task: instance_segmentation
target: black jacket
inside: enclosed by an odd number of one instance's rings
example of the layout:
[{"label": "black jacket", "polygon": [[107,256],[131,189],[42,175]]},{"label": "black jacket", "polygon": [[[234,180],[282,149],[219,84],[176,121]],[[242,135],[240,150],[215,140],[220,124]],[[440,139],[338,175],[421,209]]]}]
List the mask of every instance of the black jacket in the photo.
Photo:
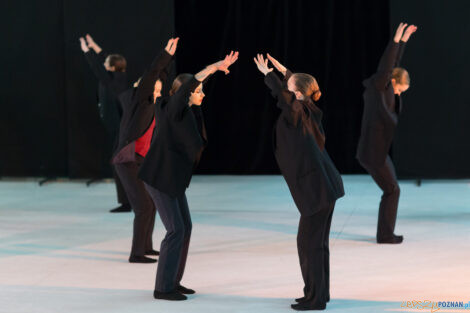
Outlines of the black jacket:
[{"label": "black jacket", "polygon": [[364,108],[360,135],[356,157],[363,166],[368,167],[374,167],[383,165],[389,152],[393,139],[395,130],[398,120],[398,114],[401,109],[401,100],[399,96],[395,95],[391,81],[393,68],[398,66],[404,50],[405,42],[401,41],[397,44],[392,40],[388,45],[380,61],[377,72],[363,82],[365,89],[363,94],[364,100]]},{"label": "black jacket", "polygon": [[197,165],[200,157],[205,146],[206,140],[201,133],[201,130],[205,129],[201,110],[196,108],[197,116],[193,113],[193,109],[188,104],[190,95],[201,83],[193,77],[191,80],[183,84],[172,97],[157,98],[156,109],[156,127],[149,152],[148,152],[139,172],[139,176],[143,181],[157,189],[171,196],[178,196],[184,193],[190,182],[192,176],[193,170]]},{"label": "black jacket", "polygon": [[108,133],[117,135],[119,129],[119,125],[122,114],[121,107],[117,98],[123,92],[129,88],[129,84],[126,72],[111,72],[106,70],[103,65],[106,55],[102,50],[98,55],[91,48],[89,51],[85,53],[85,57],[95,75],[99,79],[98,98],[99,114]]},{"label": "black jacket", "polygon": [[302,108],[308,114],[316,129],[324,135],[321,123],[322,111],[312,103],[313,110],[308,109],[302,101],[296,100],[295,95],[287,89],[287,81],[292,74],[288,71],[283,84],[276,74],[270,72],[265,78],[265,82],[278,100],[277,105],[282,111],[276,123],[275,130],[275,156],[281,171],[287,183],[294,200],[302,216],[311,216],[345,194],[341,177],[321,143],[314,134],[304,133],[302,121],[294,122],[294,106]]},{"label": "black jacket", "polygon": [[152,123],[155,113],[154,98],[153,94],[155,82],[159,79],[164,82],[168,74],[168,67],[173,57],[164,50],[155,58],[150,67],[143,75],[137,88],[132,88],[126,91],[119,96],[119,102],[121,103],[123,113],[120,125],[118,146],[113,155],[113,163],[121,163],[135,161],[135,141],[145,133]]}]

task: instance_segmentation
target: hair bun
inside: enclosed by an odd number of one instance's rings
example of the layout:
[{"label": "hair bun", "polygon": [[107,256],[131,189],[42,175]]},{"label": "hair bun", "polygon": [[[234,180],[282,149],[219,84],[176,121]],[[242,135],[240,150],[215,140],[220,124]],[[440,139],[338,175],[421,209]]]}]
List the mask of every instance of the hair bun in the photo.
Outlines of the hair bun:
[{"label": "hair bun", "polygon": [[321,95],[321,91],[319,90],[315,91],[312,95],[313,102],[314,101],[318,101],[320,99]]}]

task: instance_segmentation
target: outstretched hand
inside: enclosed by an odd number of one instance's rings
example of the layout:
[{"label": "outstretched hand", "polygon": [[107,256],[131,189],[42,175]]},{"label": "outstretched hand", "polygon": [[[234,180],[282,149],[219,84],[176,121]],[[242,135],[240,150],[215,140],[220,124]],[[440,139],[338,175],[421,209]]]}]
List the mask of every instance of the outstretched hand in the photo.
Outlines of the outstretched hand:
[{"label": "outstretched hand", "polygon": [[394,38],[394,42],[398,43],[401,39],[403,35],[403,33],[408,24],[403,22],[401,23],[400,23],[396,30]]},{"label": "outstretched hand", "polygon": [[79,39],[82,51],[85,53],[89,51],[89,48],[84,38],[82,37],[79,38]]},{"label": "outstretched hand", "polygon": [[165,48],[166,52],[171,55],[173,56],[177,48],[178,40],[179,42],[179,37],[175,37],[177,38],[170,38],[170,39],[167,44]]},{"label": "outstretched hand", "polygon": [[256,58],[254,58],[254,61],[257,66],[259,71],[266,75],[270,72],[273,71],[273,68],[269,68],[268,65],[268,59],[264,59],[263,55],[258,53]]},{"label": "outstretched hand", "polygon": [[96,44],[92,37],[88,34],[86,34],[86,40],[88,44],[89,48],[93,48],[91,47],[96,45]]},{"label": "outstretched hand", "polygon": [[235,63],[238,58],[239,52],[237,51],[231,51],[231,53],[224,58],[224,59],[213,64],[213,65],[217,71],[218,70],[225,72],[226,76],[230,71],[227,69],[234,63]]},{"label": "outstretched hand", "polygon": [[85,34],[87,35],[85,36],[88,47],[88,48],[92,49],[98,54],[102,51],[101,47],[97,44],[89,34]]},{"label": "outstretched hand", "polygon": [[273,65],[276,69],[284,75],[286,75],[287,70],[288,69],[284,66],[278,61],[274,58],[268,53],[267,52],[267,57],[269,60]]},{"label": "outstretched hand", "polygon": [[417,26],[413,25],[409,25],[404,32],[403,36],[401,37],[401,41],[407,42],[411,35],[417,30]]}]

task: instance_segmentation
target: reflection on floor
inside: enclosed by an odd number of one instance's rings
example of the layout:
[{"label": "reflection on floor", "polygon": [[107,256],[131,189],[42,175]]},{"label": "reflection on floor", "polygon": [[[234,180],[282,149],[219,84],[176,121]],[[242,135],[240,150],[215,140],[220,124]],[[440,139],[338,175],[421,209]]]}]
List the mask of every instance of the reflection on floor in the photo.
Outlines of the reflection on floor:
[{"label": "reflection on floor", "polygon": [[[33,181],[0,181],[0,312],[16,313],[135,312],[218,312],[289,312],[293,298],[301,296],[302,283],[296,248],[296,232],[299,215],[281,176],[195,176],[187,193],[193,220],[193,233],[184,285],[196,289],[198,293],[188,301],[177,303],[154,300],[152,296],[156,265],[131,264],[127,262],[131,239],[133,213],[109,214],[108,210],[116,205],[114,185],[110,183],[95,184],[89,187],[80,182],[50,183],[40,187]],[[326,311],[371,313],[396,311],[427,312],[432,311],[402,308],[403,301],[470,301],[470,181],[424,181],[420,188],[411,181],[400,182],[402,191],[396,233],[406,236],[403,245],[375,245],[375,231],[380,191],[368,176],[344,176],[347,195],[336,203],[331,235],[331,300]],[[158,218],[154,241],[156,250],[165,232]],[[440,312],[461,312],[441,309]]]}]

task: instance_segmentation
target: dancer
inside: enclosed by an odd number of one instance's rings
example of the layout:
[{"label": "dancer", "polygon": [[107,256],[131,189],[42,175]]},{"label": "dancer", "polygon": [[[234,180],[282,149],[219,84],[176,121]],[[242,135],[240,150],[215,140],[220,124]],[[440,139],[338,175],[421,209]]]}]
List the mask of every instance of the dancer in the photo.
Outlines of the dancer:
[{"label": "dancer", "polygon": [[[304,297],[295,300],[299,303],[290,305],[294,310],[324,310],[330,297],[329,288],[329,236],[332,216],[336,200],[344,195],[343,183],[340,175],[325,150],[325,137],[321,122],[322,112],[314,103],[322,96],[316,79],[309,74],[299,73],[293,74],[275,59],[268,54],[266,59],[259,53],[254,60],[258,68],[265,76],[265,82],[277,99],[277,105],[282,111],[276,123],[275,130],[275,156],[282,174],[285,179],[295,203],[301,215],[298,229],[297,244],[301,270],[305,285],[303,289]],[[284,75],[283,83],[268,65],[269,60],[275,68]]]},{"label": "dancer", "polygon": [[157,261],[144,255],[159,255],[158,251],[152,249],[152,237],[155,221],[156,209],[144,185],[143,181],[138,178],[138,171],[149,149],[155,126],[155,120],[154,116],[155,110],[154,104],[157,98],[161,96],[162,84],[166,79],[170,62],[176,50],[179,38],[171,38],[162,52],[155,59],[139,81],[135,83],[133,88],[121,94],[119,98],[123,111],[123,116],[121,120],[118,147],[114,154],[113,161],[116,171],[122,182],[135,214],[133,229],[133,236],[131,253],[129,259],[130,263],[153,263]]},{"label": "dancer", "polygon": [[[117,98],[117,96],[129,88],[126,71],[127,64],[125,59],[122,55],[116,54],[106,55],[100,46],[99,46],[88,33],[85,38],[80,37],[81,48],[93,72],[99,80],[98,98],[99,102],[98,105],[100,117],[107,132],[110,144],[111,143],[114,150],[119,134],[119,125],[122,114],[121,108]],[[121,182],[118,176],[112,167],[117,193],[118,202],[122,205],[109,211],[113,213],[128,212],[132,210]]]},{"label": "dancer", "polygon": [[418,29],[413,24],[407,27],[407,23],[400,23],[393,39],[388,45],[381,59],[376,73],[362,82],[365,87],[364,95],[364,107],[360,137],[356,156],[361,165],[366,169],[383,192],[379,208],[377,231],[376,237],[377,243],[400,244],[403,240],[403,236],[394,234],[400,191],[393,163],[388,154],[392,143],[395,129],[401,109],[401,100],[400,95],[408,89],[410,84],[409,74],[405,69],[397,67],[403,54],[405,44],[413,33]]},{"label": "dancer", "polygon": [[192,226],[190,214],[185,192],[190,182],[193,170],[197,165],[207,141],[204,123],[200,106],[205,95],[202,90],[203,84],[209,76],[219,70],[229,74],[228,68],[238,59],[238,52],[231,52],[225,59],[210,65],[195,75],[187,74],[181,74],[174,80],[169,97],[158,99],[156,106],[156,121],[158,129],[149,151],[140,169],[139,174],[152,198],[167,232],[161,246],[154,293],[154,298],[168,300],[187,300],[186,294],[191,294],[196,291],[184,287],[180,284],[184,272],[188,251]]}]

